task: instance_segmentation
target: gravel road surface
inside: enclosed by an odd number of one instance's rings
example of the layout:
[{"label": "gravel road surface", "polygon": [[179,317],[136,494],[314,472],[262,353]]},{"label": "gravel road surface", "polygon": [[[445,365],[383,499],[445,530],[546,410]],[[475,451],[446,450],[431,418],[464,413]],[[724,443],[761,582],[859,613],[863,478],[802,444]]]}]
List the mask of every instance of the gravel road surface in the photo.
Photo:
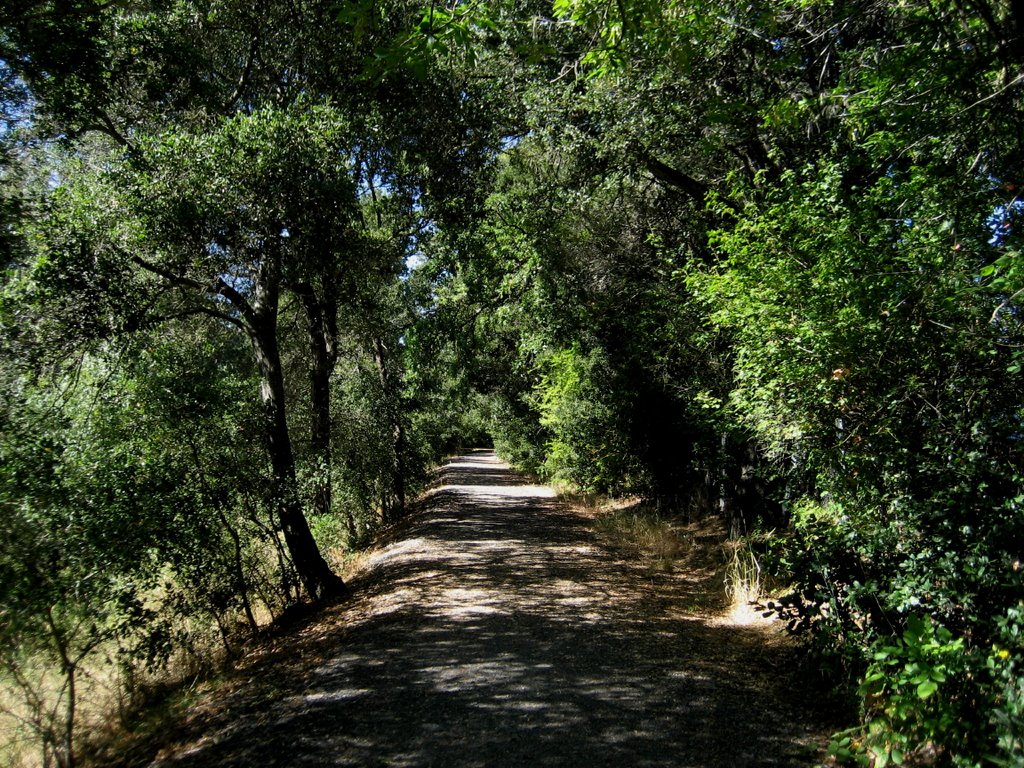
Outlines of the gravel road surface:
[{"label": "gravel road surface", "polygon": [[629,558],[606,547],[582,517],[557,501],[551,488],[527,484],[486,450],[448,461],[423,507],[371,560],[364,576],[354,584],[356,597],[270,643],[220,688],[197,704],[151,765],[163,768],[230,766],[692,766],[696,768],[817,765],[822,741],[836,725],[807,687],[798,652],[762,628],[717,620],[698,607],[705,582],[683,573],[655,579]]}]

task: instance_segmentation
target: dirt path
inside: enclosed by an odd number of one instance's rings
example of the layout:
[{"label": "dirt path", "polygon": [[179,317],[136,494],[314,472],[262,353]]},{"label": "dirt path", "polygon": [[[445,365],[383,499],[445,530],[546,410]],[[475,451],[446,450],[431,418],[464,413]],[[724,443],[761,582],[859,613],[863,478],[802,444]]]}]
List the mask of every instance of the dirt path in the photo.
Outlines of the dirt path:
[{"label": "dirt path", "polygon": [[816,750],[830,729],[801,682],[792,680],[793,651],[783,645],[765,643],[764,631],[712,622],[690,609],[699,584],[682,576],[651,582],[633,564],[602,547],[580,517],[556,503],[549,488],[526,485],[486,451],[449,462],[428,506],[395,541],[376,556],[354,599],[281,640],[239,673],[237,680],[194,709],[175,740],[152,765],[164,766],[624,766],[743,766],[816,764]]}]

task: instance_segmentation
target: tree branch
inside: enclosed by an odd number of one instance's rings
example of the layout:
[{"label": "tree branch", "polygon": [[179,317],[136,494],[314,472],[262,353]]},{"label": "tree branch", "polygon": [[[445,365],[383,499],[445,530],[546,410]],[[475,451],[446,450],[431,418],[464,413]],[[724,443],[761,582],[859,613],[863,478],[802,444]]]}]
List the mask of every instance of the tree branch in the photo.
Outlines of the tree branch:
[{"label": "tree branch", "polygon": [[658,180],[684,193],[703,203],[710,190],[709,186],[683,172],[669,166],[651,155],[643,154],[640,158],[649,172]]},{"label": "tree branch", "polygon": [[1024,290],[1024,287],[1016,291],[998,305],[993,312],[989,321],[989,325],[996,323],[1001,312],[1009,306]]},{"label": "tree branch", "polygon": [[198,305],[190,309],[176,313],[156,316],[147,321],[142,327],[154,327],[161,324],[190,317],[197,315],[205,315],[231,324],[244,331],[248,330],[244,322],[237,317],[204,305]]},{"label": "tree branch", "polygon": [[211,308],[199,308],[202,312],[231,322],[246,331],[256,327],[257,321],[253,308],[243,295],[224,281],[223,277],[219,276],[209,284],[179,274],[151,262],[137,255],[131,255],[131,260],[143,269],[159,276],[176,286],[188,288],[214,296],[223,296],[243,315],[244,321]]},{"label": "tree branch", "polygon": [[242,95],[249,81],[260,41],[259,35],[254,35],[251,44],[245,64],[237,82],[234,90],[229,98],[224,110],[226,112],[232,110]]}]

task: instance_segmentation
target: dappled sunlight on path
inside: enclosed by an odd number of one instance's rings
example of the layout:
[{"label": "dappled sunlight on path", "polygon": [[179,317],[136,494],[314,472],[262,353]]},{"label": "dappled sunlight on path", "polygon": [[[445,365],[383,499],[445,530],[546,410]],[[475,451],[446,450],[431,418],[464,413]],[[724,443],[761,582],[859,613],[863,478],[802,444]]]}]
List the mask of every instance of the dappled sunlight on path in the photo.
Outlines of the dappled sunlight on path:
[{"label": "dappled sunlight on path", "polygon": [[358,598],[305,627],[298,638],[245,670],[246,681],[190,722],[176,749],[167,749],[158,766],[736,766],[813,764],[813,745],[827,730],[799,700],[785,694],[793,657],[789,648],[767,645],[760,631],[708,622],[685,608],[695,584],[681,578],[666,586],[647,585],[634,566],[602,547],[582,521],[558,502],[550,488],[525,484],[489,452],[479,451],[446,464],[421,513],[372,560],[368,574],[356,586]]}]

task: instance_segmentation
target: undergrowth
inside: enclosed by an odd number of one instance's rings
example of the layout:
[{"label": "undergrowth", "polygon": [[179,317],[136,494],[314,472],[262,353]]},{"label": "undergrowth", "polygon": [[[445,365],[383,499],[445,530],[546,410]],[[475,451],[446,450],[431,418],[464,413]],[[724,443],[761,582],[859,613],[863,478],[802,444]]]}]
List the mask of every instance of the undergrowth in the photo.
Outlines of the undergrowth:
[{"label": "undergrowth", "polygon": [[[238,638],[237,652],[229,657],[213,642],[201,653],[181,654],[156,673],[118,682],[109,689],[114,693],[96,701],[88,737],[81,746],[81,763],[86,766],[124,765],[147,761],[147,753],[154,742],[164,740],[181,721],[182,715],[200,698],[225,684],[232,666],[248,653],[259,647],[263,638],[288,624],[295,617],[288,613],[276,620],[264,610],[259,616],[261,629],[257,638]],[[335,570],[347,583],[364,568],[373,549],[351,550],[335,547],[324,551]],[[23,750],[22,763],[11,762],[12,766],[34,768],[39,762]]]},{"label": "undergrowth", "polygon": [[596,528],[611,541],[616,548],[626,550],[632,555],[645,561],[649,570],[656,572],[672,572],[679,562],[688,552],[692,541],[691,536],[680,524],[638,505],[634,504],[620,508],[613,508],[599,513],[595,521]]},{"label": "undergrowth", "polygon": [[757,534],[739,539],[730,539],[720,521],[712,516],[693,521],[660,512],[636,499],[613,499],[594,494],[581,494],[562,488],[559,496],[593,521],[594,528],[611,547],[643,563],[647,574],[668,574],[686,569],[701,574],[711,593],[708,597],[723,600],[723,607],[734,619],[747,621],[764,614],[763,603],[784,588],[767,571],[762,562],[764,549],[772,534]]}]

